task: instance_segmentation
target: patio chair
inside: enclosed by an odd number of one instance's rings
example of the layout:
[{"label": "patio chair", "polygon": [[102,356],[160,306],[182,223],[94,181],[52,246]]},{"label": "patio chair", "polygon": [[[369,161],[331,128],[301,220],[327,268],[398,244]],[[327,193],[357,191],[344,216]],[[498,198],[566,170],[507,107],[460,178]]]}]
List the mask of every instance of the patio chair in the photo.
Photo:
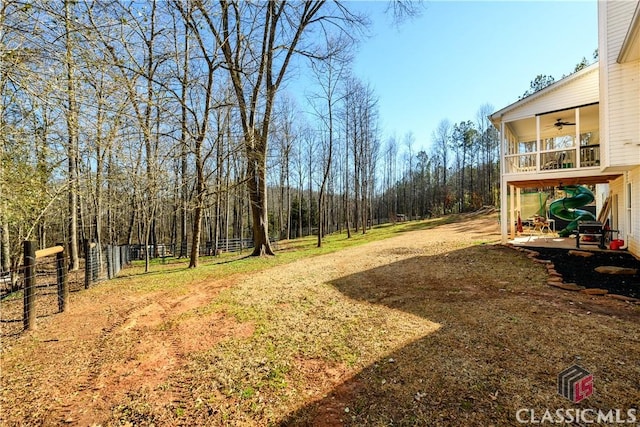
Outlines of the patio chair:
[{"label": "patio chair", "polygon": [[537,215],[533,218],[532,226],[531,226],[528,241],[535,235],[538,236],[544,236],[545,240],[546,240],[548,236],[552,233],[551,226],[550,222],[548,218]]},{"label": "patio chair", "polygon": [[563,163],[566,156],[566,154],[564,151],[559,153],[558,154],[555,159],[549,161],[544,164],[542,168],[544,170],[549,170],[558,169],[562,168]]}]

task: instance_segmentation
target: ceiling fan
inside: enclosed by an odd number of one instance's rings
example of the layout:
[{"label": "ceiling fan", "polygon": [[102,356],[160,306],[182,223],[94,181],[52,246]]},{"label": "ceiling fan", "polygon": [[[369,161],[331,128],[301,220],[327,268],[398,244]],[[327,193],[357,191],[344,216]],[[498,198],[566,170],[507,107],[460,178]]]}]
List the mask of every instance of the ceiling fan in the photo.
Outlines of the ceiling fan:
[{"label": "ceiling fan", "polygon": [[558,118],[556,122],[555,121],[554,126],[558,128],[558,130],[560,130],[564,127],[562,126],[571,126],[575,125],[575,123],[564,121],[560,118]]}]

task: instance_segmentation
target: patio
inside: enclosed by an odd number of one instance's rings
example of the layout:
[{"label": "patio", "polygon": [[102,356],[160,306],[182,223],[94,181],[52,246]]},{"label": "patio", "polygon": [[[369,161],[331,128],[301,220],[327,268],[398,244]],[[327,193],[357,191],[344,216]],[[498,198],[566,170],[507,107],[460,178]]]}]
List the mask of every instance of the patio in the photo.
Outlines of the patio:
[{"label": "patio", "polygon": [[600,249],[596,243],[597,242],[586,242],[582,241],[580,244],[580,248],[576,248],[575,236],[564,237],[560,237],[555,233],[530,234],[526,231],[513,239],[509,239],[507,243],[517,247],[531,247],[552,248],[572,250],[598,251],[625,252],[618,250],[610,250],[608,244],[606,249]]},{"label": "patio", "polygon": [[[508,240],[508,243],[515,246],[530,247],[543,247],[569,249],[576,249],[575,237],[573,236],[563,238],[558,236],[556,233],[551,233],[536,235],[529,235],[527,231],[526,231],[512,239]],[[597,246],[589,246],[589,250],[595,249],[600,250]]]}]

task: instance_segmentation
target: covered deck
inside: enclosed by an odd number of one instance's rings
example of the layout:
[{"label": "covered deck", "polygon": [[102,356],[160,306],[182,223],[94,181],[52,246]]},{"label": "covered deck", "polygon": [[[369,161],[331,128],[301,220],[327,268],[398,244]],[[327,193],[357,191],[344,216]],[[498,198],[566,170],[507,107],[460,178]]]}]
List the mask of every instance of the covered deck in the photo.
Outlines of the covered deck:
[{"label": "covered deck", "polygon": [[599,170],[600,162],[599,105],[596,102],[589,104],[558,110],[550,111],[503,123],[502,135],[503,139],[504,175],[550,174],[572,170],[588,169]]}]

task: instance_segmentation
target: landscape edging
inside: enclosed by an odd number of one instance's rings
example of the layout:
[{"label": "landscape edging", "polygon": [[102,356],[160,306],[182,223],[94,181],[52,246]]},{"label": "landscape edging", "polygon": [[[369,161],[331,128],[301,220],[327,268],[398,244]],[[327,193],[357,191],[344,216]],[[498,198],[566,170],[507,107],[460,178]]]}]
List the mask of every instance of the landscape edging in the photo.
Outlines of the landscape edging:
[{"label": "landscape edging", "polygon": [[533,262],[545,265],[548,274],[547,285],[569,291],[579,292],[593,296],[603,296],[633,304],[640,305],[640,299],[622,295],[608,293],[606,290],[597,288],[586,288],[575,283],[566,283],[564,282],[561,274],[555,269],[555,265],[549,260],[536,258],[541,254],[534,250],[522,247],[516,246],[510,243],[503,244],[503,245],[519,252],[525,253],[527,257],[533,261]]}]

